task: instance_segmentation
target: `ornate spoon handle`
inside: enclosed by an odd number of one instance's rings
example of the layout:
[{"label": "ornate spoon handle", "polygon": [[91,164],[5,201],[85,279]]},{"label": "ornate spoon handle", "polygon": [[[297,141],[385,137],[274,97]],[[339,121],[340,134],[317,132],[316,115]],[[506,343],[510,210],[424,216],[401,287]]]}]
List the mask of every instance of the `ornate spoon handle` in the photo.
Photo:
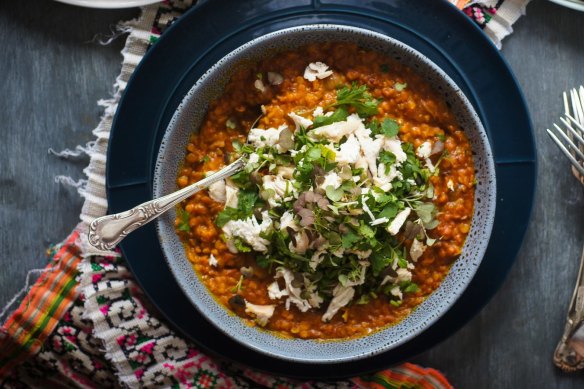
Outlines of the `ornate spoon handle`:
[{"label": "ornate spoon handle", "polygon": [[583,249],[577,281],[570,304],[567,316],[564,332],[554,354],[554,363],[560,368],[565,371],[574,371],[584,368],[584,355],[576,351],[573,346],[573,342],[578,338],[582,343],[581,327],[584,323],[584,247]]},{"label": "ornate spoon handle", "polygon": [[141,204],[127,211],[115,214],[103,216],[94,220],[89,227],[88,239],[90,244],[96,248],[103,251],[111,250],[125,238],[131,232],[153,220],[179,203],[197,192],[220,180],[224,179],[238,172],[245,166],[245,161],[243,157],[239,159],[213,174],[195,183],[180,190],[159,198]]}]

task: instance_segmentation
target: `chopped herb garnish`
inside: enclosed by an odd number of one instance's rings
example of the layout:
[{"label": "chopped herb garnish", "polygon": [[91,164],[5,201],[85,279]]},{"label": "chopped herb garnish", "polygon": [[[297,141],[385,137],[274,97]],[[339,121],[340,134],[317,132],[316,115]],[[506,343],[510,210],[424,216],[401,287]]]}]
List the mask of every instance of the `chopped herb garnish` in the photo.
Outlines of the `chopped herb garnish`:
[{"label": "chopped herb garnish", "polygon": [[[354,288],[354,296],[350,304],[364,304],[383,295],[393,306],[400,306],[404,293],[416,293],[419,289],[417,285],[395,275],[404,274],[411,280],[411,271],[415,266],[404,243],[413,237],[405,237],[409,233],[430,245],[431,239],[426,232],[437,226],[436,209],[431,201],[435,191],[429,180],[432,174],[425,166],[426,161],[417,157],[413,145],[399,141],[400,124],[392,118],[368,119],[378,113],[378,101],[368,91],[366,86],[354,84],[338,89],[337,101],[323,108],[333,113],[315,117],[311,125],[299,128],[294,132],[282,129],[279,135],[255,135],[259,142],[255,146],[233,141],[235,154],[230,156],[231,160],[243,154],[254,155],[244,170],[232,176],[227,183],[237,190],[237,207],[227,207],[217,215],[216,224],[223,229],[228,247],[235,252],[254,252],[256,264],[271,273],[288,272],[285,280],[300,290],[297,304],[308,304],[312,307],[327,306],[333,298],[334,288]],[[360,157],[375,142],[379,145],[373,160],[361,157],[360,164],[346,161],[356,141]],[[340,136],[334,134],[336,124],[345,132]],[[348,117],[351,111],[359,116],[360,122]],[[239,291],[243,285],[241,278],[233,292]],[[319,128],[319,136],[312,132]]]},{"label": "chopped herb garnish", "polygon": [[238,282],[231,290],[232,293],[237,293],[243,289],[243,283],[244,277],[245,276],[241,275],[238,281]]},{"label": "chopped herb garnish", "polygon": [[236,124],[234,120],[230,118],[226,122],[226,127],[231,129],[235,129],[236,128]]},{"label": "chopped herb garnish", "polygon": [[346,120],[349,114],[347,109],[345,106],[341,106],[336,109],[332,115],[328,116],[318,116],[314,119],[312,129],[337,122]]},{"label": "chopped herb garnish", "polygon": [[177,209],[177,213],[179,218],[179,222],[178,229],[180,231],[186,232],[190,232],[191,230],[189,222],[190,215],[189,214],[186,210],[179,206]]},{"label": "chopped herb garnish", "polygon": [[387,118],[382,121],[381,128],[382,134],[388,137],[393,137],[397,135],[399,131],[399,124],[394,120]]},{"label": "chopped herb garnish", "polygon": [[355,82],[349,87],[345,86],[337,92],[337,102],[330,105],[333,106],[337,106],[348,105],[353,107],[360,116],[367,117],[378,114],[378,106],[379,102],[367,91],[367,85],[358,86]]},{"label": "chopped herb garnish", "polygon": [[396,82],[394,86],[395,90],[399,92],[403,91],[407,86],[407,83],[400,83]]},{"label": "chopped herb garnish", "polygon": [[413,283],[406,284],[408,285],[403,286],[403,291],[407,293],[415,293],[419,291],[419,288],[417,284]]},{"label": "chopped herb garnish", "polygon": [[246,219],[252,215],[253,213],[254,206],[258,198],[258,194],[253,191],[239,191],[238,198],[238,208],[227,207],[217,215],[216,223],[218,227],[222,227],[231,220],[235,220]]}]

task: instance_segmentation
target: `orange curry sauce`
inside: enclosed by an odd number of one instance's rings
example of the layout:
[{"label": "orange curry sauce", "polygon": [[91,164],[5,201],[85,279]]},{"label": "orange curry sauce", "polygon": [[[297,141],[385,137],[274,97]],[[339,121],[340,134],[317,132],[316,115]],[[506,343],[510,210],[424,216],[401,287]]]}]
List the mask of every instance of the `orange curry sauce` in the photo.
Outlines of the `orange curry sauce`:
[{"label": "orange curry sauce", "polygon": [[[198,276],[219,302],[229,309],[228,301],[234,294],[241,275],[241,266],[253,266],[254,276],[245,279],[238,293],[252,304],[278,304],[275,312],[266,327],[282,336],[312,339],[333,339],[362,336],[399,322],[437,288],[460,253],[470,227],[474,198],[474,168],[470,144],[444,101],[411,69],[377,52],[366,50],[348,42],[310,45],[294,51],[285,52],[238,71],[228,83],[222,96],[211,104],[199,132],[191,135],[184,164],[179,170],[177,185],[183,187],[204,178],[205,172],[217,170],[226,164],[228,154],[233,151],[232,139],[245,141],[247,132],[261,112],[261,104],[265,107],[265,114],[255,126],[262,128],[277,127],[285,122],[293,128],[294,124],[286,115],[290,112],[312,112],[314,108],[335,102],[338,85],[365,84],[374,97],[380,99],[378,119],[392,118],[400,124],[400,139],[417,147],[425,141],[442,140],[447,155],[440,161],[440,175],[431,177],[435,192],[434,203],[438,210],[437,218],[440,224],[428,233],[438,239],[419,259],[413,272],[413,280],[419,287],[419,292],[406,294],[400,307],[392,306],[383,295],[367,304],[344,307],[329,323],[320,320],[326,307],[302,313],[295,306],[285,309],[283,300],[275,301],[268,298],[267,287],[274,278],[255,264],[253,254],[232,254],[221,239],[222,230],[214,224],[215,216],[225,207],[210,198],[206,190],[198,193],[180,205],[188,213],[190,231],[178,230],[180,219],[176,220],[177,232],[184,243],[187,256]],[[335,73],[326,79],[310,82],[302,77],[309,62],[325,62]],[[285,80],[277,87],[265,81],[266,89],[263,93],[253,86],[258,73],[279,72]],[[219,266],[210,266],[208,257],[213,253]],[[408,85],[400,91],[396,90],[396,83]],[[256,325],[252,319],[243,315],[249,325]],[[409,248],[411,240],[404,243]]]}]

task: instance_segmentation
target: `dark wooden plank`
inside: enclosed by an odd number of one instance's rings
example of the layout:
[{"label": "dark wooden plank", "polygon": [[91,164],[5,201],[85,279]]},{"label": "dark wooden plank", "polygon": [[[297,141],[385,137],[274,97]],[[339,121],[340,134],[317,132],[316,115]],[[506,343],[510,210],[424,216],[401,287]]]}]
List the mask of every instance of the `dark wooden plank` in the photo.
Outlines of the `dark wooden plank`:
[{"label": "dark wooden plank", "polygon": [[120,71],[124,39],[120,38],[108,46],[101,46],[94,37],[110,35],[117,22],[138,16],[138,9],[115,11],[93,10],[66,5],[52,1],[31,0],[24,2],[0,2],[0,73],[2,77],[0,84],[0,194],[0,259],[2,266],[0,273],[0,306],[4,305],[23,285],[27,270],[44,267],[47,262],[45,251],[50,244],[64,240],[77,223],[82,200],[73,189],[54,183],[54,175],[68,175],[76,179],[83,178],[82,170],[87,163],[87,159],[74,162],[65,161],[46,153],[49,148],[59,150],[85,143],[93,138],[91,132],[98,122],[103,109],[95,104],[99,99],[111,97],[114,79]]}]

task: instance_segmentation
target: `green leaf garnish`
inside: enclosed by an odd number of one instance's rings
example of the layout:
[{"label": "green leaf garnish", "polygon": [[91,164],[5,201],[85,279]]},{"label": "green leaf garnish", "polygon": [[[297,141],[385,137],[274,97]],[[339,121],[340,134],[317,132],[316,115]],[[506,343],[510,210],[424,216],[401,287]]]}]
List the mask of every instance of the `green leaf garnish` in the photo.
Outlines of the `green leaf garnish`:
[{"label": "green leaf garnish", "polygon": [[400,83],[396,82],[394,86],[395,90],[397,90],[399,92],[403,91],[407,86],[407,83]]},{"label": "green leaf garnish", "polygon": [[190,216],[188,212],[184,209],[182,207],[178,207],[177,210],[178,215],[180,220],[179,219],[179,223],[178,227],[179,231],[188,232],[192,231],[191,230],[189,222],[189,218]]},{"label": "green leaf garnish", "polygon": [[384,135],[388,137],[392,137],[396,136],[399,132],[399,128],[400,128],[399,124],[394,120],[387,118],[385,119],[384,119],[381,125],[381,130],[383,134]]},{"label": "green leaf garnish", "polygon": [[335,202],[340,201],[344,193],[343,189],[339,188],[335,189],[332,185],[330,185],[325,188],[326,195],[330,200]]},{"label": "green leaf garnish", "polygon": [[378,112],[378,106],[379,102],[367,91],[367,85],[358,86],[355,82],[349,87],[345,86],[337,92],[337,102],[330,105],[333,106],[337,106],[348,105],[353,107],[360,116],[365,117],[376,115]]},{"label": "green leaf garnish", "polygon": [[239,220],[246,219],[252,215],[253,213],[254,206],[258,198],[258,194],[254,191],[250,191],[240,190],[238,194],[238,208],[227,207],[222,211],[218,213],[217,217],[215,222],[218,227],[222,227],[228,222],[232,220]]},{"label": "green leaf garnish", "polygon": [[346,120],[349,114],[347,109],[345,106],[341,106],[336,109],[332,115],[328,116],[318,116],[314,118],[313,123],[312,129],[338,122]]}]

